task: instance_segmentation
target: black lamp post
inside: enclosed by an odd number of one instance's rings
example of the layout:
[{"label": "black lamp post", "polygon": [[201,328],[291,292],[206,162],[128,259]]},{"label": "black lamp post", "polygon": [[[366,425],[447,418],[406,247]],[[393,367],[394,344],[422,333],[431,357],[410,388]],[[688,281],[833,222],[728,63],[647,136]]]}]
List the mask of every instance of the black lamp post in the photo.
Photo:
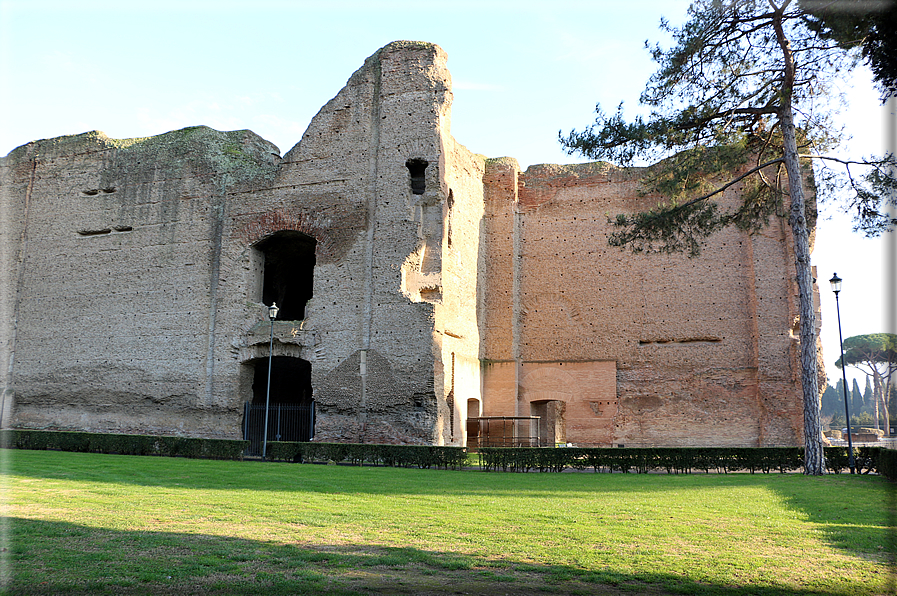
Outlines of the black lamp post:
[{"label": "black lamp post", "polygon": [[846,362],[844,361],[843,340],[841,329],[840,311],[839,304],[839,293],[841,290],[842,279],[835,274],[829,281],[836,298],[836,306],[838,318],[839,335],[839,339],[841,355],[841,363],[845,411],[847,432],[848,450],[848,463],[851,475],[855,473],[855,463],[852,446],[849,408],[847,391],[846,370]]},{"label": "black lamp post", "polygon": [[268,314],[271,328],[270,332],[269,353],[269,363],[267,380],[266,401],[263,443],[263,454],[262,452],[263,461],[266,457],[266,453],[268,422],[270,395],[271,379],[273,352],[273,337],[274,323],[279,309],[274,302],[268,309]]}]

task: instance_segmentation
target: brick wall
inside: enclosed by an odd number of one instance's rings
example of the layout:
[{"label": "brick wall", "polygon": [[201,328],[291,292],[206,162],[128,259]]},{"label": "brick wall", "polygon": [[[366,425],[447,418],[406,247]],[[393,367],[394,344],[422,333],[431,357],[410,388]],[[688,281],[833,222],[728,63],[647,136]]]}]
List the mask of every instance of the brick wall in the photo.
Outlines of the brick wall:
[{"label": "brick wall", "polygon": [[[527,369],[596,371],[589,381],[552,379],[555,400],[567,402],[569,442],[600,445],[743,445],[796,444],[801,436],[801,401],[792,327],[796,300],[790,242],[780,219],[755,236],[729,229],[707,239],[700,258],[663,254],[634,254],[608,245],[609,216],[647,209],[658,199],[644,196],[638,190],[639,169],[624,170],[600,163],[566,166],[540,165],[518,173],[515,163],[499,162],[487,168],[487,234],[493,258],[489,266],[496,288],[485,297],[486,359],[509,363],[487,368],[484,392],[485,408],[493,415],[527,415],[533,392],[527,389]],[[561,387],[587,387],[608,397],[585,399]],[[591,412],[581,408],[573,424],[574,403],[595,404]],[[734,191],[724,197],[723,204],[735,201]],[[606,374],[611,364],[616,374]]]}]

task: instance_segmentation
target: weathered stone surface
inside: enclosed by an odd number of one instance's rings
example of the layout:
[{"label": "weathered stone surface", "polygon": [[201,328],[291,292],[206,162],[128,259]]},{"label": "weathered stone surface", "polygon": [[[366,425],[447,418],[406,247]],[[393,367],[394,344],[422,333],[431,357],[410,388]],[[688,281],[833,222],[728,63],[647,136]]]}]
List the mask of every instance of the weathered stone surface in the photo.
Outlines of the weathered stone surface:
[{"label": "weathered stone surface", "polygon": [[[641,445],[759,445],[795,444],[801,435],[801,408],[795,338],[788,332],[796,314],[793,262],[788,234],[779,219],[754,236],[730,229],[707,239],[701,258],[691,259],[681,255],[637,255],[608,246],[609,215],[647,209],[656,200],[638,193],[639,169],[622,170],[604,163],[534,166],[521,173],[515,163],[495,162],[487,166],[486,179],[490,187],[485,224],[489,255],[485,273],[497,290],[484,298],[485,323],[490,332],[484,358],[518,363],[518,383],[503,384],[504,391],[517,398],[516,415],[530,415],[532,409],[521,378],[527,367],[561,362],[594,367],[615,363],[616,376],[565,384],[578,392],[604,385],[605,399],[586,399],[614,409],[613,428],[608,432],[596,420],[575,430],[568,425],[567,439],[575,443]],[[581,398],[559,396],[554,399],[570,404]],[[509,373],[493,366],[486,377]],[[722,201],[731,204],[737,199],[732,191]],[[513,410],[513,400],[494,412]],[[495,389],[486,404],[494,403]]]},{"label": "weathered stone surface", "polygon": [[293,279],[301,269],[282,269],[269,238],[295,243],[311,272],[301,288],[311,294],[298,320],[278,320],[272,325],[275,360],[306,363],[271,374],[306,375],[316,404],[315,440],[463,445],[469,416],[542,416],[544,440],[590,445],[795,445],[801,435],[801,401],[793,326],[797,302],[790,237],[779,220],[754,236],[728,230],[709,239],[701,258],[634,255],[607,246],[608,215],[646,209],[657,199],[639,194],[640,169],[620,169],[604,163],[533,166],[523,173],[513,158],[486,159],[467,150],[450,135],[451,85],[445,54],[437,45],[396,41],[375,52],[315,117],[299,143],[282,157],[276,147],[248,131],[220,132],[200,126],[145,139],[112,140],[97,132],[29,143],[0,160],[0,356],[3,426],[240,437],[244,402],[256,400],[272,333],[263,298],[276,275]]}]

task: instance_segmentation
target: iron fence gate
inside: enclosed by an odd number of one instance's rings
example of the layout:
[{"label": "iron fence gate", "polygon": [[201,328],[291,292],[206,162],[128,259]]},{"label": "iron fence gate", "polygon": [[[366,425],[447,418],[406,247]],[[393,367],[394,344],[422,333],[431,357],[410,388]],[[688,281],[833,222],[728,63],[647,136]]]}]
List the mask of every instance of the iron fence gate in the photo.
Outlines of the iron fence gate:
[{"label": "iron fence gate", "polygon": [[482,416],[467,418],[467,446],[472,452],[481,447],[536,447],[543,446],[540,440],[540,416],[521,416],[517,417],[503,416]]},{"label": "iron fence gate", "polygon": [[[314,435],[315,408],[313,402],[307,405],[285,404],[270,404],[268,410],[268,420],[267,441],[310,441]],[[246,402],[244,410],[243,433],[244,440],[251,441],[245,455],[261,456],[264,436],[265,405]]]}]

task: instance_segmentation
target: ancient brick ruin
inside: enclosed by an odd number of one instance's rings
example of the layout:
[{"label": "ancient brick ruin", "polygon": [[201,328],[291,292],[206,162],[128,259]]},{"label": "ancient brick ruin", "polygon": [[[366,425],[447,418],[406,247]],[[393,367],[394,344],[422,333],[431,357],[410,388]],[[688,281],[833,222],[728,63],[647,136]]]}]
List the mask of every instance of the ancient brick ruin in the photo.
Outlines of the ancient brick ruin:
[{"label": "ancient brick ruin", "polygon": [[790,236],[781,219],[754,236],[731,229],[709,238],[700,259],[676,255],[636,255],[607,246],[608,215],[644,210],[658,199],[639,194],[640,169],[620,169],[604,163],[530,166],[524,173],[512,158],[488,159],[461,146],[450,134],[452,92],[445,52],[433,44],[395,41],[373,54],[316,116],[298,144],[286,154],[250,131],[221,132],[199,126],[144,139],[113,140],[98,132],[31,142],[2,159],[1,285],[3,426],[240,438],[245,403],[264,401],[270,327],[265,306],[275,300],[283,310],[273,329],[272,402],[315,404],[314,441],[467,444],[469,418],[479,429],[492,417],[539,417],[541,443],[569,442],[579,445],[787,445],[801,442],[802,411],[795,327],[797,296]]}]

